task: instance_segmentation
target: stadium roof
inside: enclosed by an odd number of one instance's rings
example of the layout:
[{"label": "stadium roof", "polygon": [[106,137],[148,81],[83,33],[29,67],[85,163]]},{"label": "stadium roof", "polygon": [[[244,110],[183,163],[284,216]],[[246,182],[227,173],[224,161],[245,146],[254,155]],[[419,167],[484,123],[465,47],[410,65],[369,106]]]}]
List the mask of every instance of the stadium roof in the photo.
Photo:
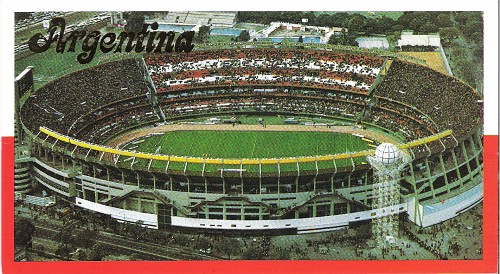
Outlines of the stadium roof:
[{"label": "stadium roof", "polygon": [[401,35],[401,39],[399,39],[397,45],[398,47],[405,46],[433,46],[438,47],[441,45],[440,40],[440,38],[438,34],[421,35],[415,35],[414,36],[413,31],[403,31]]},{"label": "stadium roof", "polygon": [[367,48],[369,49],[374,48],[378,48],[378,49],[382,48],[386,49],[389,48],[389,44],[386,37],[360,37],[355,40],[360,48]]}]

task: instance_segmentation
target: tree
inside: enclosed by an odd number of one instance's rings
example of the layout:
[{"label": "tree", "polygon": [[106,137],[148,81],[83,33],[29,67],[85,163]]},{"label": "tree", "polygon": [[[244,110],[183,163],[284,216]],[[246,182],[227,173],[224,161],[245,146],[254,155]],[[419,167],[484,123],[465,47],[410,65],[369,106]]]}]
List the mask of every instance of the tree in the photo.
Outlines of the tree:
[{"label": "tree", "polygon": [[205,25],[202,25],[198,30],[198,34],[195,38],[196,42],[201,43],[205,42],[210,34],[210,27]]},{"label": "tree", "polygon": [[329,37],[328,44],[339,45],[349,45],[353,46],[357,45],[355,40],[356,36],[350,32],[347,32],[345,28],[343,28],[340,34],[334,34]]},{"label": "tree", "polygon": [[474,40],[482,40],[483,26],[483,21],[469,20],[466,24],[462,29],[464,35],[467,39]]},{"label": "tree", "polygon": [[235,239],[231,238],[223,238],[218,244],[218,248],[219,250],[227,255],[229,260],[231,259],[231,255],[238,253],[241,249],[241,246],[239,241]]},{"label": "tree", "polygon": [[281,249],[273,252],[269,255],[270,259],[275,260],[290,260],[291,256],[291,254],[289,250],[283,249]]},{"label": "tree", "polygon": [[70,227],[63,227],[56,236],[56,240],[62,245],[65,247],[71,246],[74,244],[74,240],[72,228]]},{"label": "tree", "polygon": [[392,19],[384,15],[376,21],[375,25],[374,32],[379,33],[389,33],[392,29],[396,22]]},{"label": "tree", "polygon": [[459,12],[455,12],[454,17],[454,19],[462,25],[464,25],[470,21],[482,21],[482,12],[474,11],[463,11]]},{"label": "tree", "polygon": [[245,42],[250,40],[250,35],[248,30],[243,30],[243,32],[242,30],[238,36],[237,40],[239,41],[243,41]]},{"label": "tree", "polygon": [[210,248],[211,246],[211,244],[209,240],[203,237],[201,238],[197,241],[197,248],[199,249],[206,250]]},{"label": "tree", "polygon": [[80,261],[84,261],[87,260],[87,253],[85,251],[81,250],[78,253],[77,259]]},{"label": "tree", "polygon": [[34,225],[30,220],[25,218],[21,218],[21,219],[16,220],[14,226],[14,240],[15,246],[27,248],[32,241],[32,236],[35,230],[35,226]]},{"label": "tree", "polygon": [[446,27],[441,29],[440,29],[439,33],[441,37],[442,38],[443,38],[446,43],[450,44],[453,40],[458,38],[460,34],[459,30],[455,27]]},{"label": "tree", "polygon": [[106,248],[104,245],[97,243],[99,244],[95,244],[87,255],[87,260],[94,261],[101,261],[104,257],[108,255],[107,252]]},{"label": "tree", "polygon": [[424,18],[418,16],[411,20],[409,27],[413,30],[416,31],[421,31],[421,28],[426,22]]},{"label": "tree", "polygon": [[76,234],[73,241],[76,245],[77,246],[85,248],[89,248],[93,246],[95,242],[96,234],[94,231],[88,230],[84,230],[76,233]]},{"label": "tree", "polygon": [[55,250],[55,255],[57,255],[66,258],[66,260],[69,260],[70,248],[64,245],[60,245],[56,251]]},{"label": "tree", "polygon": [[29,12],[16,12],[14,13],[15,19],[16,22],[21,20],[28,19],[31,15],[31,13]]},{"label": "tree", "polygon": [[124,17],[126,21],[125,31],[138,33],[142,31],[143,26],[144,22],[144,12],[134,12],[136,11],[132,12],[124,13]]},{"label": "tree", "polygon": [[419,28],[422,33],[434,33],[438,31],[438,27],[431,22],[427,22]]},{"label": "tree", "polygon": [[452,22],[450,16],[451,15],[444,13],[440,13],[435,19],[435,23],[439,28],[450,27],[454,24]]},{"label": "tree", "polygon": [[254,246],[250,247],[243,252],[242,257],[245,260],[260,260],[264,259],[264,251],[262,248]]},{"label": "tree", "polygon": [[337,45],[341,44],[342,42],[340,35],[336,35],[334,34],[329,37],[328,44]]},{"label": "tree", "polygon": [[392,31],[395,32],[402,32],[400,31],[404,30],[405,27],[404,26],[399,24],[396,24],[392,26]]},{"label": "tree", "polygon": [[347,26],[349,30],[349,32],[360,32],[364,31],[365,23],[365,17],[361,15],[357,14],[355,14],[355,16],[348,21],[348,25]]}]

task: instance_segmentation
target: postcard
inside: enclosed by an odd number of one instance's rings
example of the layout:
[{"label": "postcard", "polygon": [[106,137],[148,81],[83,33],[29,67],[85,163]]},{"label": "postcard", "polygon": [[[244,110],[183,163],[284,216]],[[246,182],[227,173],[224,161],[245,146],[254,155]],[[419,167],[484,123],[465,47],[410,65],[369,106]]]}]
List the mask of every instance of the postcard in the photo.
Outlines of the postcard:
[{"label": "postcard", "polygon": [[439,8],[428,5],[320,5],[263,6],[261,2],[224,5],[143,6],[140,2],[118,6],[99,5],[93,6],[41,4],[25,6],[9,1],[2,10],[2,60],[7,60],[2,69],[2,113],[6,118],[2,128],[2,266],[4,273],[172,272],[227,273],[433,272],[496,273],[498,265],[498,160],[497,49],[496,8],[485,1]]}]

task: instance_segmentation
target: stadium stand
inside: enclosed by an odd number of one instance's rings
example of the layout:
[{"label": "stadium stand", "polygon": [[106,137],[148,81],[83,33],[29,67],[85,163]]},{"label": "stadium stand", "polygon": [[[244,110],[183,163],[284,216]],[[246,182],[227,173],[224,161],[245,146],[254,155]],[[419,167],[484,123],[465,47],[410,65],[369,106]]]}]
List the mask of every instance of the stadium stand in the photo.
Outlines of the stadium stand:
[{"label": "stadium stand", "polygon": [[189,157],[163,161],[125,156],[118,156],[107,150],[100,151],[79,144],[78,140],[101,145],[124,132],[165,122],[155,114],[140,63],[134,59],[115,61],[66,75],[42,87],[29,97],[22,107],[21,118],[26,135],[31,143],[36,181],[50,190],[90,210],[98,208],[100,213],[118,209],[138,211],[137,220],[148,214],[159,217],[151,226],[157,228],[172,226],[197,229],[250,230],[290,230],[293,234],[338,229],[357,221],[368,220],[386,214],[407,213],[412,221],[421,226],[432,225],[436,220],[433,210],[427,218],[414,213],[414,208],[440,203],[443,197],[454,197],[463,193],[467,195],[446,207],[437,207],[445,218],[452,218],[481,199],[477,189],[482,183],[482,98],[476,91],[456,78],[439,73],[423,66],[392,59],[386,72],[380,73],[386,57],[353,52],[294,49],[223,49],[146,56],[145,60],[151,79],[156,87],[158,104],[170,121],[224,114],[251,113],[279,115],[300,115],[340,119],[353,126],[369,130],[377,130],[415,144],[407,148],[412,160],[401,181],[402,204],[384,211],[372,210],[373,171],[367,163],[351,155],[327,163],[314,157],[309,162],[280,165],[279,159],[271,159],[269,164],[248,165],[244,173],[240,165],[223,165],[207,164],[205,159],[193,159],[198,163],[188,163]]}]

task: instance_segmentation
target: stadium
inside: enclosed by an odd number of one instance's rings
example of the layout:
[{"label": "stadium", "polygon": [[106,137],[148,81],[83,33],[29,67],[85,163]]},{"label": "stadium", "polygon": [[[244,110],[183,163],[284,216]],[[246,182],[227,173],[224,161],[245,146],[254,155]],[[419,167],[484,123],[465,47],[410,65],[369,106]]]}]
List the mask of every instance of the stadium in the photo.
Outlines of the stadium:
[{"label": "stadium", "polygon": [[[424,228],[452,218],[482,202],[483,147],[482,142],[482,96],[461,80],[434,70],[415,59],[386,51],[326,45],[286,45],[260,42],[196,46],[191,53],[152,54],[109,62],[65,75],[30,93],[28,98],[19,106],[17,139],[24,143],[17,148],[15,187],[17,193],[29,193],[31,179],[47,191],[82,208],[108,215],[121,221],[137,223],[156,229],[170,227],[209,231],[308,233],[334,230],[390,215],[399,215]],[[399,203],[379,209],[374,206],[374,171],[367,159],[380,143],[393,143],[412,160],[401,174]],[[16,96],[23,97],[22,87]]]}]

